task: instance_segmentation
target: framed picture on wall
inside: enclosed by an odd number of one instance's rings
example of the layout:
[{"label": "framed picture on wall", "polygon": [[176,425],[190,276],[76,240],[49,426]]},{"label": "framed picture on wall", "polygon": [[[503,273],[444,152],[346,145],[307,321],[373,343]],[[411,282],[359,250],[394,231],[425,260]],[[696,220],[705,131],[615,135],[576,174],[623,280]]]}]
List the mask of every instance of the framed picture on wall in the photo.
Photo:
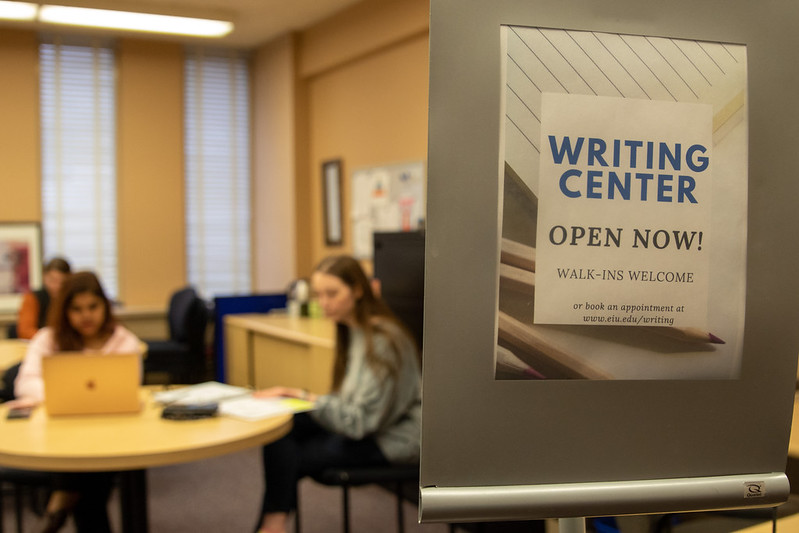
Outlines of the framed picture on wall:
[{"label": "framed picture on wall", "polygon": [[30,290],[40,288],[42,281],[42,264],[41,231],[40,225],[35,222],[5,222],[0,224],[0,313],[13,313],[17,311],[23,294]]},{"label": "framed picture on wall", "polygon": [[341,245],[343,240],[342,216],[341,173],[341,159],[336,159],[323,162],[322,167],[322,181],[324,216],[325,242],[328,246],[337,245]]}]

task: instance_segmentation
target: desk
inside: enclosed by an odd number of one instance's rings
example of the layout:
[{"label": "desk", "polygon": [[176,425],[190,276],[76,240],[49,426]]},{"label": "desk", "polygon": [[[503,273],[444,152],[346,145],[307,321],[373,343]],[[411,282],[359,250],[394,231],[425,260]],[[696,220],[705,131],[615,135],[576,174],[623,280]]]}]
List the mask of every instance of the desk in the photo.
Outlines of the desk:
[{"label": "desk", "polygon": [[335,325],[331,320],[321,318],[293,317],[280,313],[270,314],[251,314],[229,315],[225,317],[226,367],[227,382],[234,385],[258,388],[280,385],[303,388],[318,394],[330,392],[335,340]]},{"label": "desk", "polygon": [[129,415],[101,415],[73,417],[48,417],[43,408],[37,408],[29,420],[6,420],[7,407],[0,405],[0,465],[33,470],[54,471],[122,471],[121,493],[123,532],[144,532],[148,531],[145,468],[166,465],[209,458],[268,443],[285,435],[291,427],[292,415],[284,415],[254,422],[221,417],[192,421],[168,421],[160,418],[161,407],[152,401],[152,388],[142,389],[143,409],[141,413]]},{"label": "desk", "polygon": [[0,342],[0,373],[1,373],[13,365],[19,362],[23,359],[27,349],[28,341],[13,339],[2,339]]},{"label": "desk", "polygon": [[789,442],[788,455],[796,459],[799,459],[799,390],[795,395],[791,430]]},{"label": "desk", "polygon": [[[799,531],[799,514],[794,514],[779,518],[777,522],[777,531],[786,533]],[[773,525],[771,520],[739,530],[738,533],[772,533],[773,529]]]}]

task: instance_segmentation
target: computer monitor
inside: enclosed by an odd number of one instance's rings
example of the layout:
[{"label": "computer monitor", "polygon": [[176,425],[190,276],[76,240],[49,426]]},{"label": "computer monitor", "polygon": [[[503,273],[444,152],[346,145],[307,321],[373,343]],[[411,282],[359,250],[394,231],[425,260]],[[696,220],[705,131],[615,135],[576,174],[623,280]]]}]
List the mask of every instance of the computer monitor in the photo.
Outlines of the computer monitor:
[{"label": "computer monitor", "polygon": [[413,231],[409,232],[374,232],[373,276],[380,281],[382,297],[389,307],[410,330],[421,349],[423,336],[424,284],[425,250],[425,240],[424,231]]}]

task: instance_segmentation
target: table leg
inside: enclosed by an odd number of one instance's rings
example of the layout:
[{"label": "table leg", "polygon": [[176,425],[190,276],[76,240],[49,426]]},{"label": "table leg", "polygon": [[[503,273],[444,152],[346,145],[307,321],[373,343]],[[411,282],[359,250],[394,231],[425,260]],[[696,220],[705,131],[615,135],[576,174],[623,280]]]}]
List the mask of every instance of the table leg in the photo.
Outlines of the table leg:
[{"label": "table leg", "polygon": [[123,533],[148,533],[147,489],[146,470],[121,471],[120,482],[120,500],[122,524],[122,529]]}]

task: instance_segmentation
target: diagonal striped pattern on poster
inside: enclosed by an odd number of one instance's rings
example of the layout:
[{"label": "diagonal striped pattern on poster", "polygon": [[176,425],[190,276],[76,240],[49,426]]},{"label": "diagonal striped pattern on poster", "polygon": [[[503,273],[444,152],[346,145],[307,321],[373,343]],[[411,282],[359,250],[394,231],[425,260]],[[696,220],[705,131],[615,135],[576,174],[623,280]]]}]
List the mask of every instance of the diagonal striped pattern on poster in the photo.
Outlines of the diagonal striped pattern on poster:
[{"label": "diagonal striped pattern on poster", "polygon": [[506,102],[505,159],[532,191],[536,193],[540,146],[541,93],[550,92],[712,104],[714,114],[714,144],[720,143],[728,131],[742,119],[745,99],[746,64],[745,47],[700,41],[582,31],[570,31],[520,27],[507,27]]}]

